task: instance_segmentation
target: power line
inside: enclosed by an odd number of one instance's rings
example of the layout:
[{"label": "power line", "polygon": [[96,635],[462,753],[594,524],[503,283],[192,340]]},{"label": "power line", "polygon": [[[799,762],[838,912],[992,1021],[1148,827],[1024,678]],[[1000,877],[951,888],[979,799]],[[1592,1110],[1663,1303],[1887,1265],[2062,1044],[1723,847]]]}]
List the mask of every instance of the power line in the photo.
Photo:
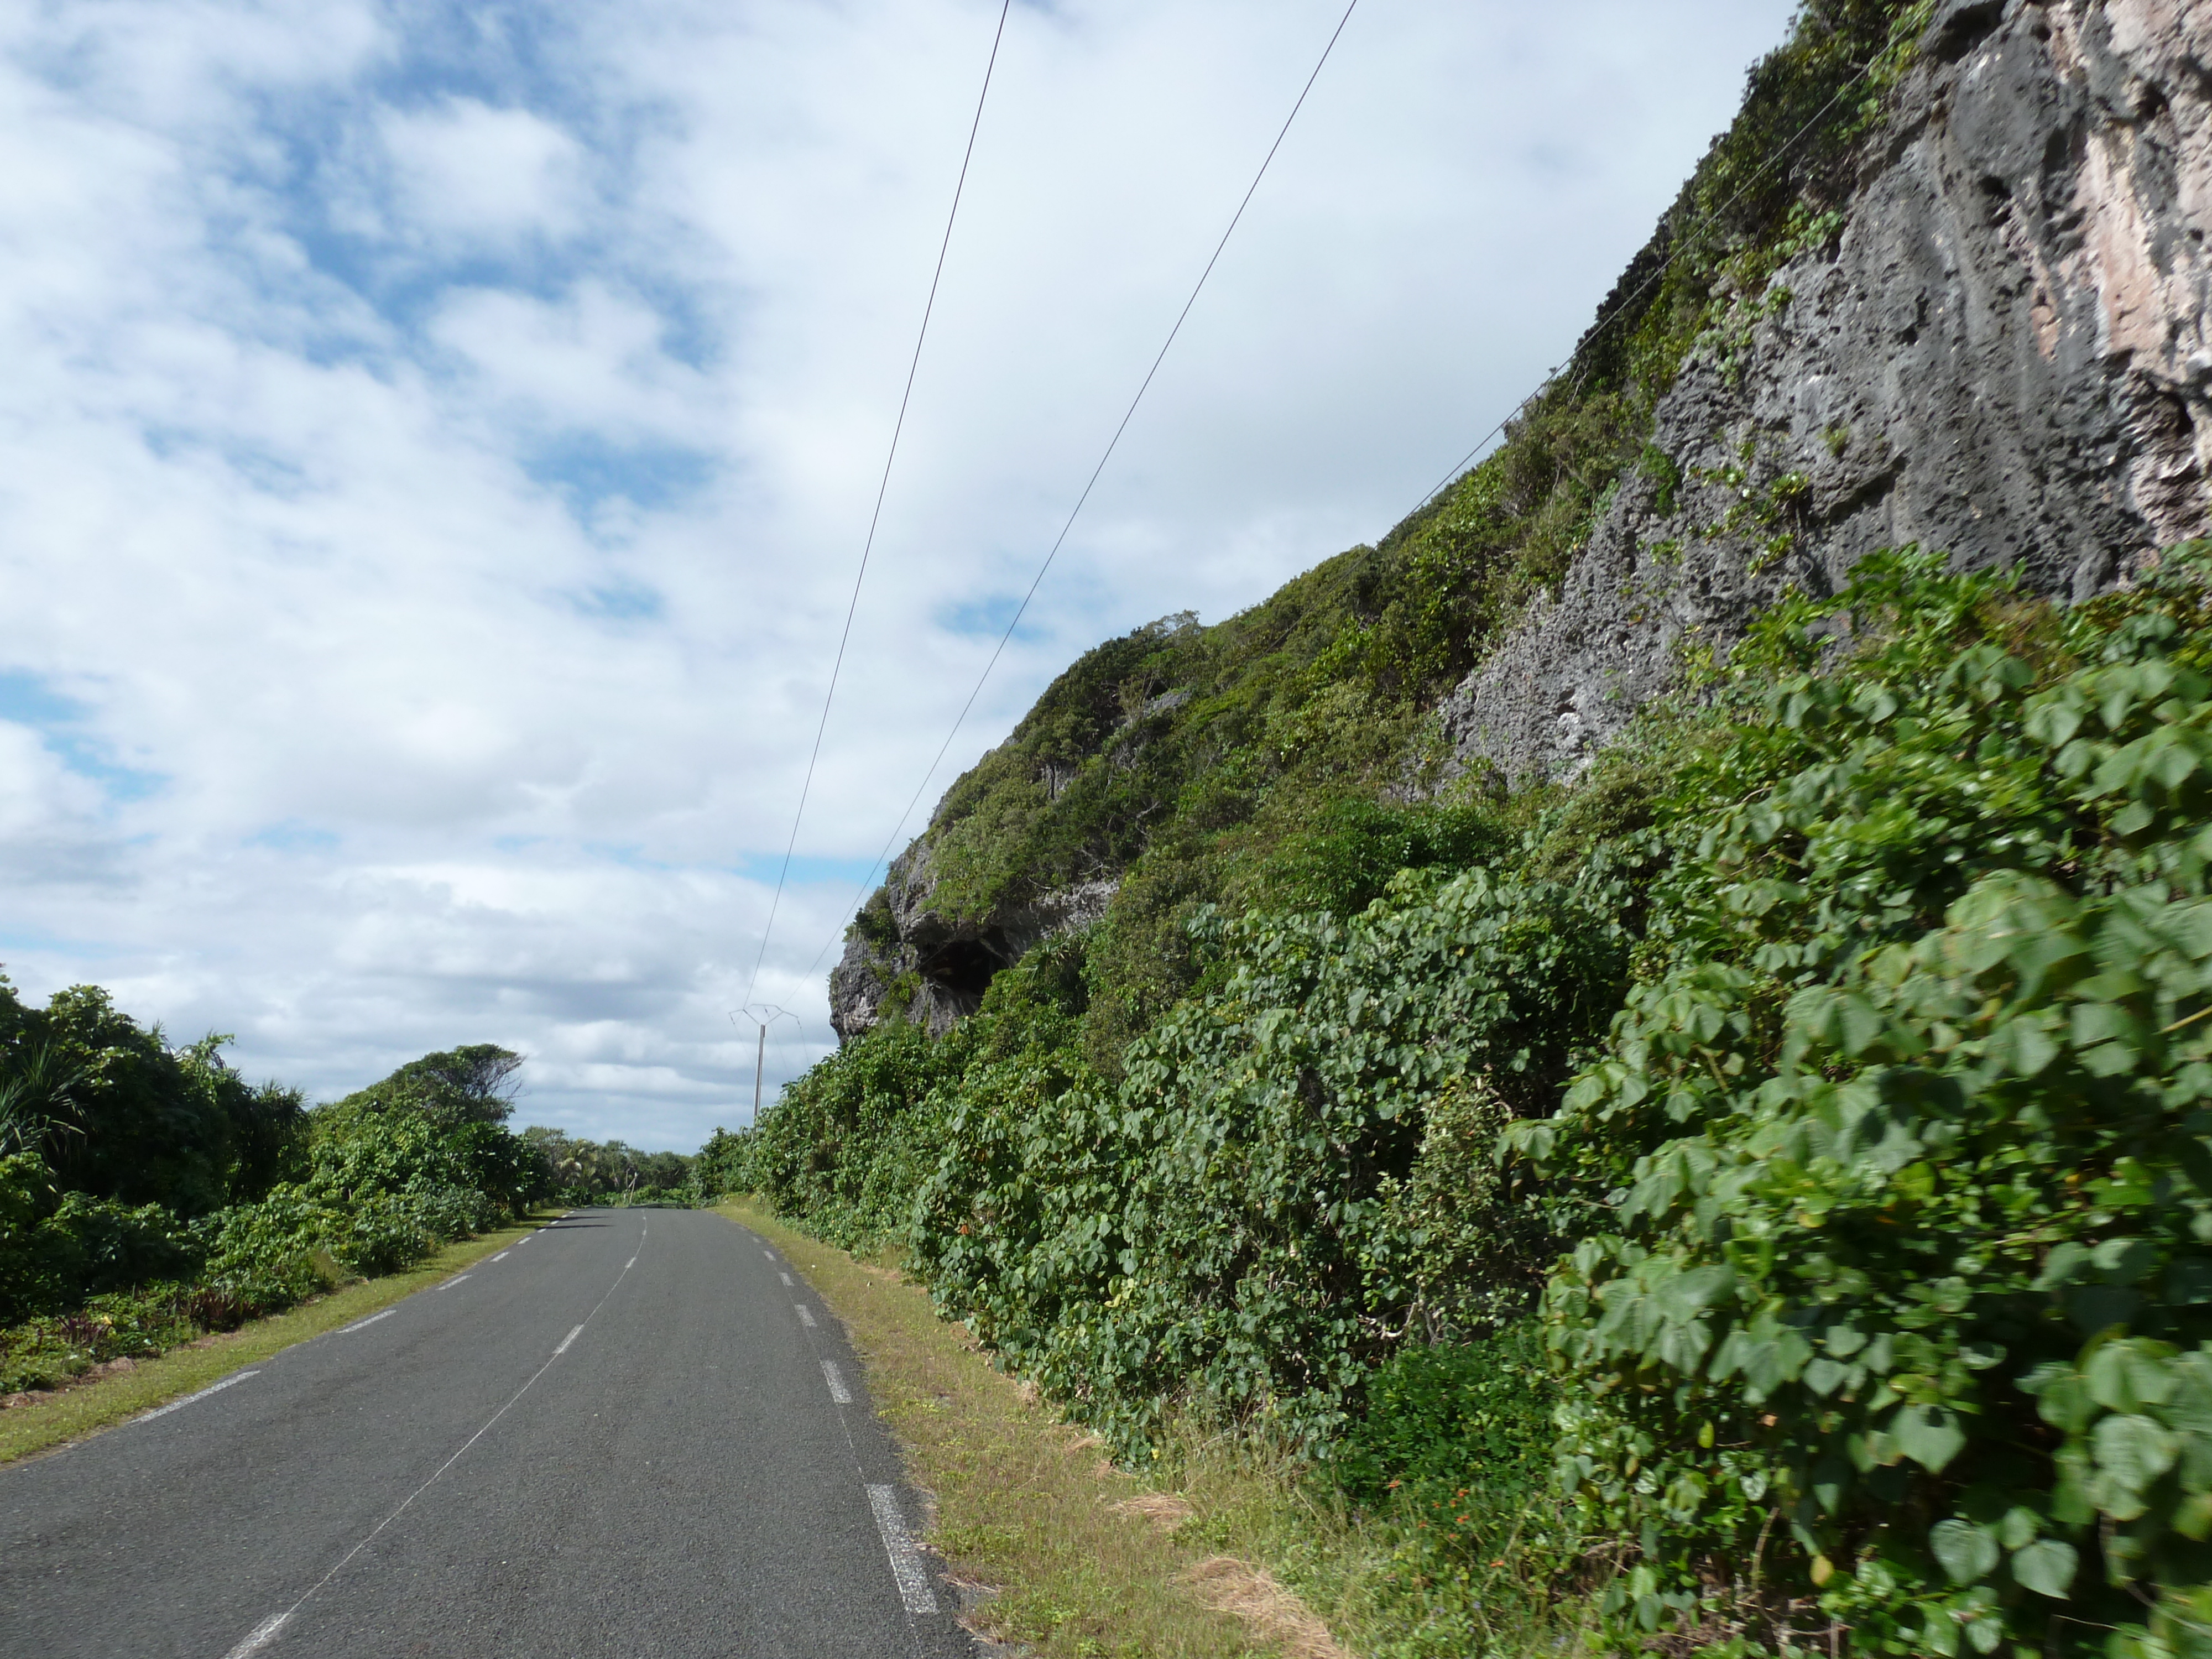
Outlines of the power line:
[{"label": "power line", "polygon": [[852,627],[884,501],[889,482],[945,264],[1012,0],[1002,0],[1002,6],[937,260],[854,586],[790,835],[744,1000],[749,1001],[758,978],[788,874]]},{"label": "power line", "polygon": [[[1462,459],[1403,516],[1408,516],[1428,505],[1461,477],[1486,447],[1504,431],[1511,420],[1567,367],[1579,353],[1623,317],[1658,283],[1686,252],[1687,231],[1675,238],[1675,248],[1639,285],[1605,314],[1577,343],[1577,351],[1548,371],[1536,389],[1519,402],[1486,434]],[[1064,527],[1012,623],[1008,627],[946,738],[884,845],[870,866],[868,875],[855,891],[854,908],[866,896],[874,879],[874,871],[886,865],[891,848],[935,774],[991,672],[1054,557],[1073,522],[1075,514],[1071,513],[1067,526]],[[1796,132],[1776,148],[1724,203],[1688,228],[1692,231],[1717,223],[1809,134],[1823,122],[1841,100],[1872,70],[1878,57],[1862,65]],[[1348,7],[1291,112],[1293,119],[1351,15],[1352,5]],[[830,950],[842,936],[842,927],[823,948],[806,973],[811,977]],[[1133,399],[1105,454],[1109,458],[1134,410],[1137,401]],[[1103,456],[1075,509],[1079,514],[1106,462]],[[1287,119],[1267,159],[1271,161],[1291,124]],[[1145,386],[1148,386],[1166,352],[1165,345],[1146,378]],[[1198,295],[1195,288],[1176,325],[1177,331]],[[1260,179],[1256,175],[1252,187],[1247,192],[1244,200],[1248,204]],[[1217,246],[1213,259],[1218,260],[1222,247]],[[1214,260],[1209,260],[1206,273],[1210,274]],[[1263,176],[1267,163],[1262,162],[1260,174]],[[1145,388],[1141,386],[1137,397],[1140,401]],[[1241,204],[1237,215],[1240,218],[1244,207]],[[1198,287],[1202,288],[1206,278],[1202,274]],[[1168,341],[1171,345],[1175,332],[1171,330]],[[1232,218],[1230,228],[1234,229],[1237,219]],[[1221,246],[1228,240],[1225,233]]]},{"label": "power line", "polygon": [[[1350,1],[1197,281],[1016,611],[1007,625],[937,754],[860,887],[858,896],[864,898],[875,868],[884,864],[896,839],[921,799],[1059,553],[1230,240],[1349,21],[1358,0]],[[842,930],[823,948],[807,972],[810,977]]]}]

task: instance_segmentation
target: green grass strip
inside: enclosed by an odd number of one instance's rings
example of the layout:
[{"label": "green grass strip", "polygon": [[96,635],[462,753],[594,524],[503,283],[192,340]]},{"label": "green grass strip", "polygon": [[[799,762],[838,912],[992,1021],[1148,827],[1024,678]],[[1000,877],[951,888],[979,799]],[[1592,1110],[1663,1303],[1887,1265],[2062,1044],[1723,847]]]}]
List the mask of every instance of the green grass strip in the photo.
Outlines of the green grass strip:
[{"label": "green grass strip", "polygon": [[0,1412],[0,1464],[69,1443],[209,1385],[246,1366],[385,1308],[513,1243],[552,1217],[549,1212],[502,1230],[446,1246],[418,1267],[400,1273],[353,1283],[276,1316],[249,1322],[234,1332],[215,1334],[101,1379],[56,1390],[46,1399]]}]

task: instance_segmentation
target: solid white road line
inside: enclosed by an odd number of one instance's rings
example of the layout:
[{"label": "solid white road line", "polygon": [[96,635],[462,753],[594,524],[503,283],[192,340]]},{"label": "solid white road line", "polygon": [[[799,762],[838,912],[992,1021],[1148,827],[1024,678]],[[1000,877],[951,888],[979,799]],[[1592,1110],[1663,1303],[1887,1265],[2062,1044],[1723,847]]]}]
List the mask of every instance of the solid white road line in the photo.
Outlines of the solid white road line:
[{"label": "solid white road line", "polygon": [[937,1613],[939,1609],[926,1566],[908,1531],[897,1504],[896,1490],[890,1486],[869,1484],[866,1490],[906,1610],[911,1613]]},{"label": "solid white road line", "polygon": [[239,1371],[206,1388],[144,1413],[134,1420],[140,1422],[149,1421],[206,1398],[258,1374],[258,1369]]},{"label": "solid white road line", "polygon": [[786,1287],[793,1287],[794,1283],[790,1274],[787,1272],[781,1272],[779,1276]]},{"label": "solid white road line", "polygon": [[275,1638],[289,1619],[291,1613],[288,1611],[275,1615],[265,1620],[226,1656],[226,1659],[245,1659],[265,1648]]},{"label": "solid white road line", "polygon": [[556,1357],[564,1352],[580,1334],[584,1328],[580,1323],[572,1330],[554,1352]]},{"label": "solid white road line", "polygon": [[816,1322],[809,1309],[803,1304],[794,1304],[796,1310],[802,1323],[805,1327],[811,1329],[816,1328]]},{"label": "solid white road line", "polygon": [[381,1310],[340,1328],[333,1334],[344,1334],[357,1331],[370,1324],[395,1314],[398,1310],[396,1306]]},{"label": "solid white road line", "polygon": [[842,1405],[853,1404],[853,1397],[837,1364],[833,1361],[824,1359],[821,1364],[830,1393],[834,1402]]}]

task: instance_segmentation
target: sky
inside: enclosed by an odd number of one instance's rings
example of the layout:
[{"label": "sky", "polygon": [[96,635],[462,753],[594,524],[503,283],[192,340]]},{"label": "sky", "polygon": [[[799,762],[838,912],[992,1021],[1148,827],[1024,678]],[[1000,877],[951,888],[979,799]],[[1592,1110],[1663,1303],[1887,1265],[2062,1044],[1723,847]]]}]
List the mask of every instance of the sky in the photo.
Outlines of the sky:
[{"label": "sky", "polygon": [[[1000,8],[984,0],[566,0],[566,3],[7,0],[0,32],[0,965],[28,1000],[89,981],[178,1042],[229,1032],[232,1064],[333,1099],[429,1049],[492,1041],[527,1055],[517,1120],[683,1152],[750,1118],[757,1042],[739,1005],[775,1004],[769,1091],[830,1048],[823,979],[871,866],[893,831],[1343,11],[1341,0],[1020,0],[1012,7],[792,867],[762,943]],[[1789,0],[1362,0],[917,817],[1083,649],[1176,611],[1215,622],[1401,518],[1565,354],[1789,22]]]}]

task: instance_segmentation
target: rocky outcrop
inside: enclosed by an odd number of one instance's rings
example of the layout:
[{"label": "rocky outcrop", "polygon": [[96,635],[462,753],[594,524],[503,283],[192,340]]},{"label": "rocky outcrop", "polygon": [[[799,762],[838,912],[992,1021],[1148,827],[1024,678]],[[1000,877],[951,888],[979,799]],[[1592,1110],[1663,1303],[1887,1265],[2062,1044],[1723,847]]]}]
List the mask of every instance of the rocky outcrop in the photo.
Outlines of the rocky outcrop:
[{"label": "rocky outcrop", "polygon": [[891,866],[884,884],[848,931],[846,950],[829,980],[831,1022],[842,1042],[857,1036],[896,1011],[938,1036],[978,1007],[993,976],[1053,934],[1088,925],[1100,918],[1116,886],[1113,881],[1094,881],[1048,892],[1024,904],[1005,907],[980,920],[951,920],[934,908],[929,842],[925,836]]},{"label": "rocky outcrop", "polygon": [[1446,702],[1442,713],[1460,767],[1520,778],[1569,775],[1679,673],[1686,647],[1726,645],[1787,586],[1830,592],[1865,551],[1908,542],[1949,550],[1963,565],[2014,567],[2039,592],[2078,599],[2121,582],[2159,547],[2212,530],[2212,6],[2197,0],[1949,0],[1939,8],[1887,127],[1871,143],[1838,243],[1788,264],[1695,355],[1658,407],[1654,443],[1673,466],[1646,465],[1623,483],[1556,597],[1541,601]]}]

